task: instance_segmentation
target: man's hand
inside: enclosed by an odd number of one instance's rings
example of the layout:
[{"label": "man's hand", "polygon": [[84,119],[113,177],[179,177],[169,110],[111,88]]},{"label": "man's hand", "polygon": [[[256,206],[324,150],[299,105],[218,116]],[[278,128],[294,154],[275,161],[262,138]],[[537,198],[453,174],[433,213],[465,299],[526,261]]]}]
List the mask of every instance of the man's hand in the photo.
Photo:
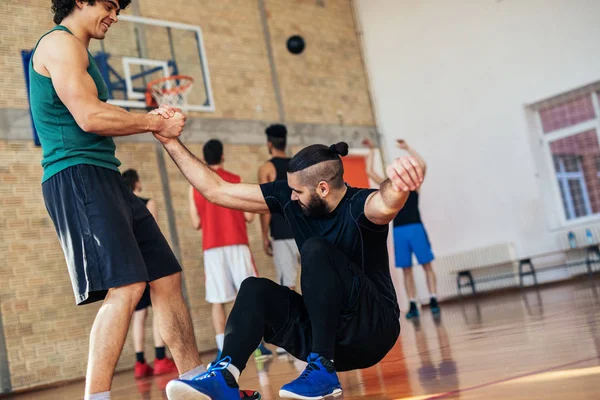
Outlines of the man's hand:
[{"label": "man's hand", "polygon": [[392,188],[397,192],[403,191],[405,192],[417,190],[421,185],[424,178],[424,174],[422,166],[415,157],[409,156],[411,157],[401,157],[396,160],[386,168],[386,173],[392,184]]},{"label": "man's hand", "polygon": [[272,245],[270,238],[266,237],[268,238],[263,238],[263,248],[265,252],[265,254],[271,257],[273,256]]},{"label": "man's hand", "polygon": [[[181,134],[185,125],[186,118],[183,114],[177,111],[170,117],[162,120],[163,125],[161,129],[153,134],[162,144],[167,144],[170,140],[177,139]],[[162,110],[160,113],[158,108],[155,112],[162,114]],[[167,115],[170,111],[166,111]]]},{"label": "man's hand", "polygon": [[364,140],[363,138],[362,144],[366,147],[370,149],[374,149],[375,146],[374,145],[369,138],[365,138]]},{"label": "man's hand", "polygon": [[163,105],[158,108],[153,110],[148,113],[150,115],[159,115],[166,119],[170,118],[174,116],[176,112],[180,112],[182,111],[178,108],[168,105]]},{"label": "man's hand", "polygon": [[409,147],[406,141],[402,139],[396,139],[397,145],[400,149],[407,150]]}]

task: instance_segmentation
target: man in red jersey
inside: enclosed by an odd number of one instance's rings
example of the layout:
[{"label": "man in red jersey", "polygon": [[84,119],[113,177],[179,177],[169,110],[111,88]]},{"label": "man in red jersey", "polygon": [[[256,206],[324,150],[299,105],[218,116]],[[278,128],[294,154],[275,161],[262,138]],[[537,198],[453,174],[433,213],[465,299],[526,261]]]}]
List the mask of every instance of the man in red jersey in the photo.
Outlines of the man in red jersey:
[{"label": "man in red jersey", "polygon": [[[223,347],[225,326],[226,322],[225,304],[234,300],[242,282],[249,277],[256,277],[257,273],[249,247],[246,222],[251,222],[254,218],[254,214],[233,210],[212,204],[196,190],[190,187],[189,198],[189,207],[190,219],[194,228],[203,231],[202,239],[204,254],[204,263],[206,282],[206,301],[212,304],[212,318],[216,336],[216,341],[219,353]],[[203,148],[205,163],[224,180],[233,183],[240,183],[242,178],[223,169],[223,144],[218,140],[213,139],[208,141]]]}]

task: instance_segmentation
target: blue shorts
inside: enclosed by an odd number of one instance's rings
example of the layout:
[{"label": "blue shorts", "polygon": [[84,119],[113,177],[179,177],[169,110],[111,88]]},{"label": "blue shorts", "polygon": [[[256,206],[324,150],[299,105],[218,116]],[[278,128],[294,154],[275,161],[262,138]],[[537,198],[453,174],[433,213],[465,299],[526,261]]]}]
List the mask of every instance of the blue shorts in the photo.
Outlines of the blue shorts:
[{"label": "blue shorts", "polygon": [[395,256],[395,263],[397,267],[404,268],[412,267],[412,254],[414,253],[420,265],[428,263],[434,260],[434,257],[428,237],[424,227],[422,223],[415,223],[406,225],[398,226],[393,229]]}]

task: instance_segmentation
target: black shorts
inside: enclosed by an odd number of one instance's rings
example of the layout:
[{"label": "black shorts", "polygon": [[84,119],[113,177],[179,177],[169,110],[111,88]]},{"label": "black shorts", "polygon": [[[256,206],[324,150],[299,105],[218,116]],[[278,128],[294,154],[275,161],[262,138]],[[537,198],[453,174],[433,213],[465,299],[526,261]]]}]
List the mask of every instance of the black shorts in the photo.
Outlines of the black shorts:
[{"label": "black shorts", "polygon": [[144,204],[125,183],[118,171],[86,164],[73,166],[61,171],[43,183],[42,188],[45,204],[59,237],[65,256],[77,305],[87,304],[104,299],[108,289],[138,282],[150,282],[181,271],[181,267],[154,219]]},{"label": "black shorts", "polygon": [[143,294],[140,300],[136,306],[135,311],[138,311],[143,310],[151,306],[150,286],[147,284]]},{"label": "black shorts", "polygon": [[[356,270],[352,293],[356,293],[349,300],[349,305],[341,314],[336,335],[335,356],[336,371],[346,371],[371,367],[383,359],[388,352],[393,348],[400,334],[400,326],[398,309],[380,296],[371,282],[362,272]],[[276,332],[267,326],[264,333],[264,341],[283,348],[300,360],[306,360],[311,352],[312,346],[312,331],[310,318],[301,295],[287,288],[289,292],[290,300],[290,309],[288,319]]]}]

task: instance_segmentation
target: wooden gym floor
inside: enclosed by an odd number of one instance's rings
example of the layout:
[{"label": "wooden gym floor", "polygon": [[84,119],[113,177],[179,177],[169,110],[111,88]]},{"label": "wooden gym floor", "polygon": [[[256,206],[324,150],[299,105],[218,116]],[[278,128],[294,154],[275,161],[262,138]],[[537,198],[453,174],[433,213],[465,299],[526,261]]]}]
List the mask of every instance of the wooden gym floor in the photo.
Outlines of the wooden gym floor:
[{"label": "wooden gym floor", "polygon": [[[442,305],[442,314],[440,320],[434,320],[428,310],[424,309],[418,323],[403,320],[401,337],[392,352],[378,365],[369,369],[339,374],[345,394],[337,399],[455,399],[600,399],[600,279],[572,281],[539,289],[485,296]],[[277,399],[279,387],[298,376],[304,365],[297,361],[276,357],[268,363],[258,363],[251,359],[241,381],[241,387],[260,390],[265,400]],[[143,381],[135,381],[132,372],[128,371],[115,376],[112,394],[112,399],[166,399],[163,389],[172,376],[151,378]],[[79,382],[65,386],[11,397],[15,399],[81,399],[84,383]],[[206,362],[212,360],[213,354],[204,358]]]}]

